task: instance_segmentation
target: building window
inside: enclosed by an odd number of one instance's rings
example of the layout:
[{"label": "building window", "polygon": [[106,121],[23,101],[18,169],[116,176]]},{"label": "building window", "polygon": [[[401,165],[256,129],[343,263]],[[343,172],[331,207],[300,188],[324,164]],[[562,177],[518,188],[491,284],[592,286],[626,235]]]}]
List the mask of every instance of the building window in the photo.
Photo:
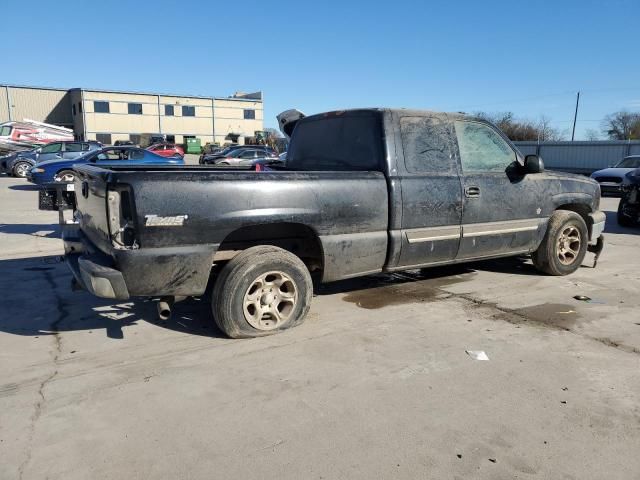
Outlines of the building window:
[{"label": "building window", "polygon": [[175,143],[175,135],[166,134],[166,142],[169,143]]},{"label": "building window", "polygon": [[75,116],[76,114],[76,108],[75,104],[72,104],[72,115]]},{"label": "building window", "polygon": [[78,102],[78,111],[81,115],[83,111],[82,108],[82,102]]},{"label": "building window", "polygon": [[112,143],[111,140],[111,134],[97,133],[96,136],[96,140],[101,143],[105,145],[109,145]]},{"label": "building window", "polygon": [[244,112],[244,119],[249,120],[255,120],[255,110],[251,109],[245,109]]},{"label": "building window", "polygon": [[97,113],[110,113],[109,102],[101,101],[94,101],[94,112]]},{"label": "building window", "polygon": [[174,106],[172,105],[165,105],[165,116],[174,116]]},{"label": "building window", "polygon": [[129,137],[130,137],[130,141],[134,143],[136,145],[140,145],[141,139],[141,135],[139,134],[130,134]]},{"label": "building window", "polygon": [[182,116],[189,116],[194,117],[195,115],[195,107],[193,106],[182,106]]},{"label": "building window", "polygon": [[131,114],[141,115],[143,113],[142,110],[142,104],[138,103],[128,103],[128,113]]}]

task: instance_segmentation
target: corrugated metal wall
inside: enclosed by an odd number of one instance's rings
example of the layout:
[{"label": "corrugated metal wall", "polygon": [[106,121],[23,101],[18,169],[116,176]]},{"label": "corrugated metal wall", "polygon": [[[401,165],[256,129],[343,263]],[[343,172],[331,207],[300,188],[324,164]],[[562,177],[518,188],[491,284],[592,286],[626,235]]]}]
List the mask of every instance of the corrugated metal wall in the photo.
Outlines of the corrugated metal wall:
[{"label": "corrugated metal wall", "polygon": [[33,88],[17,87],[8,87],[11,103],[12,119],[20,121],[26,118],[42,122],[65,126],[73,128],[73,121],[71,111],[71,104],[67,90]]},{"label": "corrugated metal wall", "polygon": [[542,142],[528,141],[526,142],[513,142],[523,155],[536,154],[542,158],[546,168],[568,172],[589,174],[597,170],[613,166],[619,162],[626,156],[636,154],[640,155],[640,141],[586,141]]},{"label": "corrugated metal wall", "polygon": [[7,100],[7,91],[8,87],[0,86],[0,123],[3,123],[9,121],[9,108]]}]

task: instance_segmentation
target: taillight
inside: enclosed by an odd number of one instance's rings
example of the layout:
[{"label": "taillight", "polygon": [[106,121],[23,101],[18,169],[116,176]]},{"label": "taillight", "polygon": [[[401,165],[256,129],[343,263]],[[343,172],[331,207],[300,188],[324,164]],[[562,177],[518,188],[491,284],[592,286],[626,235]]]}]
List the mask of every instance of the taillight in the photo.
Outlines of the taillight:
[{"label": "taillight", "polygon": [[139,247],[136,239],[135,222],[135,218],[132,194],[129,186],[123,185],[119,185],[114,188],[107,190],[107,212],[109,223],[109,234],[114,247],[122,249],[135,249]]}]

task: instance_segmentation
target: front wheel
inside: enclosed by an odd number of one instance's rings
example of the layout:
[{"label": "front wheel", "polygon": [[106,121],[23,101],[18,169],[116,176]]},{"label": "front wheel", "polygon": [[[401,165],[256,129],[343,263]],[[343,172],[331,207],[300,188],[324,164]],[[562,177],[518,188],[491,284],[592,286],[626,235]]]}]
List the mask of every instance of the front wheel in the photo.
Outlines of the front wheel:
[{"label": "front wheel", "polygon": [[550,218],[545,235],[539,248],[531,255],[535,267],[542,272],[556,276],[567,275],[576,271],[581,265],[587,251],[588,237],[588,230],[585,222],[580,215],[572,211],[558,210]]},{"label": "front wheel", "polygon": [[63,170],[59,172],[54,176],[54,181],[57,182],[74,182],[76,179],[76,175],[73,171],[67,170]]},{"label": "front wheel", "polygon": [[617,221],[619,225],[626,227],[631,227],[635,225],[634,220],[630,216],[625,213],[625,209],[627,208],[627,197],[623,196],[620,200],[617,212]]},{"label": "front wheel", "polygon": [[225,265],[215,283],[212,294],[212,310],[215,321],[219,328],[231,338],[247,338],[274,334],[302,323],[310,307],[313,288],[310,272],[305,265],[298,257],[283,249],[272,246],[256,246],[243,251],[234,257]]}]

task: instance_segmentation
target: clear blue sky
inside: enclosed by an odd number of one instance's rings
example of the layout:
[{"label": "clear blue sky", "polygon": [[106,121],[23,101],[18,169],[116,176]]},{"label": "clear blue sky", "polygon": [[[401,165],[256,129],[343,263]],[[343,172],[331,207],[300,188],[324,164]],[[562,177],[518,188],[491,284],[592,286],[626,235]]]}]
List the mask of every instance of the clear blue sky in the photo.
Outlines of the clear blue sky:
[{"label": "clear blue sky", "polygon": [[639,0],[473,1],[367,1],[224,2],[199,0],[167,1],[5,1],[0,2],[0,32],[3,44],[0,59],[0,83],[71,87],[80,87],[225,96],[239,90],[265,92],[265,126],[275,126],[275,114],[293,106],[308,113],[358,106],[384,106],[426,108],[450,111],[509,111],[532,119],[547,114],[558,128],[569,129],[577,90],[583,91],[577,136],[582,136],[587,128],[598,128],[603,115],[621,109],[640,111],[640,62],[638,58],[640,6]]}]

